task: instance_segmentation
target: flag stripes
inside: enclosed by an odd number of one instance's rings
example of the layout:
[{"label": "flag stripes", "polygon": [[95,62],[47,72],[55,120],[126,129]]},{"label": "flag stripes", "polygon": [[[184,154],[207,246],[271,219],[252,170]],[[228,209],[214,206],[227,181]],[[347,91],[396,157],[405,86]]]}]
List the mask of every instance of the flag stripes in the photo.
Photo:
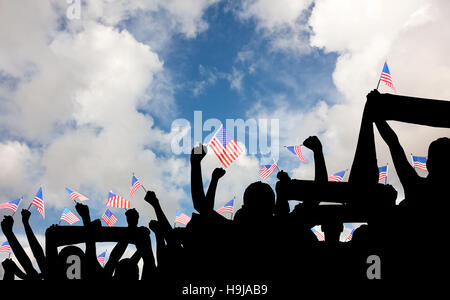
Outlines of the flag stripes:
[{"label": "flag stripes", "polygon": [[139,187],[141,187],[141,185],[138,179],[133,175],[132,177],[130,193],[130,200],[134,195],[134,194]]},{"label": "flag stripes", "polygon": [[67,208],[65,208],[61,216],[60,220],[64,221],[70,225],[71,225],[79,221],[80,221],[78,217],[71,211]]},{"label": "flag stripes", "polygon": [[117,221],[117,219],[113,213],[108,209],[107,209],[103,215],[102,218],[109,227],[113,226]]},{"label": "flag stripes", "polygon": [[125,199],[122,197],[115,194],[111,191],[110,191],[108,196],[108,200],[107,201],[106,206],[109,206],[119,208],[126,208],[126,209],[130,208],[130,202]]},{"label": "flag stripes", "polygon": [[12,212],[16,212],[16,211],[22,199],[20,198],[19,198],[12,201],[2,204],[0,204],[0,209],[8,209],[14,211]]},{"label": "flag stripes", "polygon": [[276,163],[271,164],[273,165],[265,165],[259,170],[259,174],[262,179],[266,179],[267,178],[272,174],[274,170],[277,166]]},{"label": "flag stripes", "polygon": [[42,187],[41,186],[33,200],[32,205],[36,206],[37,209],[40,214],[42,215],[43,219],[45,219],[45,208],[44,204],[42,191]]},{"label": "flag stripes", "polygon": [[177,210],[175,218],[175,223],[179,223],[185,225],[191,220],[191,218],[185,214]]},{"label": "flag stripes", "polygon": [[221,125],[209,143],[207,147],[211,148],[222,164],[225,168],[231,165],[234,160],[236,160],[243,151],[236,141],[229,135],[225,128]]}]

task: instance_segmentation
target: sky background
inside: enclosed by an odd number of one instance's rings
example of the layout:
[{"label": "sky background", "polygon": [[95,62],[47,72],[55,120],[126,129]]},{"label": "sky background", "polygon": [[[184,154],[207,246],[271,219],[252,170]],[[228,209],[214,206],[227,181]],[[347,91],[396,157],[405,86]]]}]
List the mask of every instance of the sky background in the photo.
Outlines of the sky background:
[{"label": "sky background", "polygon": [[[87,196],[92,218],[100,218],[104,211],[108,190],[128,198],[132,171],[147,189],[155,191],[169,219],[174,220],[176,208],[191,214],[189,155],[172,153],[171,142],[181,131],[193,137],[194,111],[201,111],[203,119],[279,120],[279,131],[271,134],[271,141],[279,141],[279,167],[297,179],[313,179],[312,152],[302,148],[308,163],[303,163],[281,146],[299,144],[310,135],[318,135],[322,142],[329,174],[351,168],[365,95],[376,86],[384,61],[388,62],[398,94],[437,99],[450,99],[450,21],[446,14],[450,9],[448,1],[429,0],[369,1],[256,0],[242,1],[210,0],[103,0],[81,2],[79,18],[68,18],[67,13],[72,4],[62,0],[35,1],[31,0],[10,1],[0,0],[0,189],[0,203],[24,196],[20,209],[27,207],[42,184],[46,213],[45,221],[32,207],[31,224],[43,245],[45,229],[58,221],[64,207],[75,208],[64,188],[68,187]],[[240,208],[245,187],[258,179],[259,166],[270,162],[270,156],[244,154],[230,167],[218,186],[216,209],[236,196],[236,208]],[[450,136],[449,130],[391,122],[406,152],[425,157],[430,142],[441,136]],[[141,213],[140,225],[147,225],[155,212],[143,201],[144,191],[138,190],[130,203]],[[206,188],[212,170],[221,165],[215,155],[207,155],[203,163],[204,184]],[[387,148],[376,132],[377,154],[380,166],[392,162]],[[389,181],[398,191],[400,201],[404,194],[392,166],[389,170]],[[15,217],[15,231],[27,248],[19,213]],[[187,119],[192,127],[176,128],[171,125],[175,119]],[[111,209],[119,219],[117,226],[127,225],[122,209]],[[381,84],[379,92],[393,92],[390,88]],[[343,235],[347,235],[354,225],[348,224]],[[212,132],[204,131],[204,143]],[[266,181],[274,187],[274,175]],[[248,139],[239,142],[248,147]],[[261,127],[260,135],[269,134]],[[0,214],[12,214],[4,209]]]}]

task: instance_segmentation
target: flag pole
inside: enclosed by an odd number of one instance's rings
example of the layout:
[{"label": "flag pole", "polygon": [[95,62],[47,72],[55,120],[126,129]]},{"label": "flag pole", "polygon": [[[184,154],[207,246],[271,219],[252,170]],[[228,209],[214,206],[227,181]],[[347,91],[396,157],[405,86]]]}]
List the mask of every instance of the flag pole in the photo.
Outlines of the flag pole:
[{"label": "flag pole", "polygon": [[[140,183],[141,188],[143,189],[146,194],[147,192],[147,191],[145,187],[144,187],[142,183]],[[134,176],[135,175],[133,171],[132,176]]]},{"label": "flag pole", "polygon": [[388,162],[386,165],[386,171],[385,182],[385,186],[387,184],[388,170]]},{"label": "flag pole", "polygon": [[[13,214],[10,216],[14,216],[15,213],[18,208],[14,211],[13,210]],[[19,204],[23,201],[23,196],[22,196],[20,201]]]},{"label": "flag pole", "polygon": [[234,219],[233,218],[233,213],[234,215],[233,211],[234,212],[235,198],[236,198],[234,195],[233,200],[233,208],[230,216],[230,220]]},{"label": "flag pole", "polygon": [[[376,89],[377,90],[378,90],[381,79],[381,75],[382,73],[381,71],[378,82]],[[386,61],[385,59],[385,63],[386,65]],[[384,64],[383,67],[384,69]]]}]

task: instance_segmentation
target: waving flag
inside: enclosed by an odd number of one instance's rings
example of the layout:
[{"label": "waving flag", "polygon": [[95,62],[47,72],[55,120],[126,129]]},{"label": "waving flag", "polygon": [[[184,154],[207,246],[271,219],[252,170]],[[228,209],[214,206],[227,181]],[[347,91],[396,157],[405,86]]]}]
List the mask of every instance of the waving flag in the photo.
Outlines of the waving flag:
[{"label": "waving flag", "polygon": [[7,241],[3,243],[0,247],[0,252],[5,252],[9,253],[11,252],[11,248],[9,242]]},{"label": "waving flag", "polygon": [[394,90],[395,93],[396,91],[396,90],[393,84],[392,77],[387,64],[385,61],[385,63],[380,77],[379,82],[381,81],[385,82],[385,84]]},{"label": "waving flag", "polygon": [[104,264],[106,255],[106,251],[103,252],[99,255],[98,255],[97,259],[99,263]]},{"label": "waving flag", "polygon": [[381,180],[387,177],[387,165],[385,166],[379,167],[379,180]]},{"label": "waving flag", "polygon": [[66,191],[68,192],[70,197],[71,197],[71,199],[75,200],[77,199],[81,201],[89,200],[88,198],[77,192],[73,191],[70,189],[66,187]]},{"label": "waving flag", "polygon": [[131,185],[130,196],[130,200],[134,195],[135,191],[140,187],[141,187],[141,185],[138,179],[133,175],[132,176]]},{"label": "waving flag", "polygon": [[119,208],[130,208],[130,202],[125,199],[122,197],[115,194],[111,191],[110,191],[108,196],[108,200],[106,204],[106,206],[109,206]]},{"label": "waving flag", "polygon": [[347,238],[348,241],[351,241],[353,236],[354,231],[356,230],[354,229],[353,229]]},{"label": "waving flag", "polygon": [[0,209],[9,209],[13,211],[13,212],[17,212],[16,211],[22,199],[20,198],[19,198],[12,201],[2,204],[0,204]]},{"label": "waving flag", "polygon": [[217,210],[218,213],[229,212],[229,213],[233,213],[234,199],[228,202],[222,207]]},{"label": "waving flag", "polygon": [[191,219],[190,217],[183,213],[179,211],[176,212],[175,223],[178,223],[186,225]]},{"label": "waving flag", "polygon": [[45,220],[45,208],[43,198],[42,188],[41,186],[33,200],[32,205],[36,206],[36,207],[38,211],[42,216]]},{"label": "waving flag", "polygon": [[319,241],[324,241],[325,239],[323,235],[314,228],[311,228],[312,231],[316,236]]},{"label": "waving flag", "polygon": [[225,128],[221,125],[207,146],[212,149],[218,158],[225,168],[231,165],[232,162],[238,158],[243,151],[236,141],[229,135]]},{"label": "waving flag", "polygon": [[108,209],[107,209],[103,215],[102,218],[109,227],[113,226],[117,221],[117,219],[113,213]]},{"label": "waving flag", "polygon": [[60,220],[64,221],[70,225],[71,225],[79,221],[80,221],[78,217],[70,210],[67,208],[65,208],[60,218]]},{"label": "waving flag", "polygon": [[341,182],[343,179],[346,172],[346,170],[343,171],[339,172],[338,172],[330,176],[328,176],[328,181]]},{"label": "waving flag", "polygon": [[416,156],[412,156],[412,159],[414,168],[420,169],[426,171],[427,171],[426,162],[427,162],[427,158],[425,157]]},{"label": "waving flag", "polygon": [[287,146],[286,148],[300,159],[301,161],[306,162],[308,162],[307,161],[302,154],[301,149],[301,145],[296,145],[294,146]]},{"label": "waving flag", "polygon": [[259,170],[259,174],[262,179],[266,179],[267,178],[272,174],[274,170],[277,166],[276,163],[271,164],[273,165],[265,165]]}]

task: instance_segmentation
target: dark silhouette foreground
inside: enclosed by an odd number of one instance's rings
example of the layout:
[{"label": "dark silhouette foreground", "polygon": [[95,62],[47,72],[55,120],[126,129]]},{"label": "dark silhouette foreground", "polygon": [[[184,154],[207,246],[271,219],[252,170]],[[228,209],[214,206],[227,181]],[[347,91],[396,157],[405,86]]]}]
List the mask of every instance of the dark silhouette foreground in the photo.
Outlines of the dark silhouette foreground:
[{"label": "dark silhouette foreground", "polygon": [[[158,220],[151,220],[148,227],[137,227],[139,215],[135,209],[126,210],[128,227],[103,227],[98,219],[91,222],[88,206],[77,203],[76,208],[83,221],[83,226],[52,226],[47,229],[45,251],[41,247],[28,222],[31,212],[22,210],[22,219],[28,241],[40,270],[36,270],[14,234],[12,217],[6,216],[0,225],[23,271],[10,259],[4,260],[5,280],[19,278],[27,280],[68,280],[69,259],[75,255],[81,263],[80,280],[146,280],[155,286],[170,286],[188,280],[241,280],[268,281],[277,286],[292,286],[304,280],[370,280],[368,258],[372,255],[379,257],[382,266],[381,277],[387,279],[415,279],[436,277],[446,260],[447,248],[444,237],[447,231],[450,172],[450,138],[440,138],[430,144],[427,165],[429,173],[426,178],[419,177],[411,166],[397,137],[386,121],[392,120],[430,126],[450,128],[450,102],[382,94],[375,90],[368,94],[362,118],[357,146],[348,182],[328,182],[326,165],[320,140],[313,135],[302,143],[314,152],[315,177],[313,181],[293,179],[284,171],[279,172],[275,193],[268,184],[260,182],[251,183],[244,192],[242,208],[237,209],[233,221],[214,211],[215,196],[219,180],[227,173],[221,168],[214,169],[208,189],[205,195],[200,163],[208,150],[202,144],[193,149],[191,156],[191,189],[193,205],[197,212],[185,228],[173,228],[164,213],[154,192],[147,192],[145,199],[155,211]],[[397,192],[391,185],[378,184],[378,169],[374,137],[374,123],[388,147],[405,194],[405,200],[396,205]],[[96,242],[117,242],[104,267],[96,260]],[[354,231],[352,241],[345,243],[338,241],[345,222],[361,222],[368,223]],[[326,240],[320,242],[310,228],[320,224]],[[131,258],[121,258],[128,244],[134,244],[137,250]],[[151,244],[149,230],[154,232],[156,239],[156,261]],[[71,245],[85,242],[86,251]],[[289,201],[300,201],[291,212]],[[142,258],[144,268],[140,271],[137,264]],[[336,205],[320,205],[321,202],[331,202]]]}]

